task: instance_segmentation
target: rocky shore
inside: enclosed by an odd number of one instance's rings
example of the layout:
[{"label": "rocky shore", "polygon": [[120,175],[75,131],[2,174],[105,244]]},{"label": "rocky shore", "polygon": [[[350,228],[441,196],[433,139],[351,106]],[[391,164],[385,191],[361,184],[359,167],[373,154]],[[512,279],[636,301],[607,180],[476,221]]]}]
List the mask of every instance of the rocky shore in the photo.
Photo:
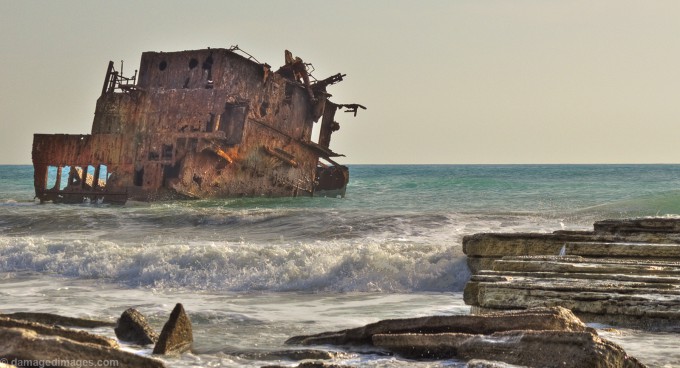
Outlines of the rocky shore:
[{"label": "rocky shore", "polygon": [[474,307],[472,312],[558,306],[566,307],[587,322],[597,322],[655,330],[680,331],[680,219],[649,219],[597,221],[592,232],[578,232],[560,231],[549,234],[478,234],[464,237],[463,245],[473,275],[464,290],[465,303]]},{"label": "rocky shore", "polygon": [[[62,367],[79,366],[92,366],[139,367],[160,368],[165,366],[161,360],[129,352],[121,349],[119,341],[139,345],[154,344],[153,354],[159,356],[171,354],[179,354],[190,350],[193,339],[191,323],[181,304],[177,304],[173,310],[160,335],[156,334],[152,327],[148,325],[143,315],[134,309],[129,309],[124,312],[116,323],[78,318],[42,313],[17,313],[0,315],[0,357],[3,363],[11,363],[19,367],[48,366]],[[82,330],[77,330],[72,328],[114,327],[118,341]]]},{"label": "rocky shore", "polygon": [[[472,314],[382,320],[357,328],[291,337],[284,343],[290,347],[279,350],[221,351],[227,355],[257,361],[270,361],[290,367],[342,367],[330,362],[347,361],[342,357],[378,354],[408,360],[452,360],[468,367],[645,367],[642,363],[629,355],[618,345],[605,339],[583,322],[606,322],[617,326],[628,325],[655,330],[680,331],[680,219],[638,219],[621,221],[603,221],[595,224],[593,231],[560,231],[549,234],[478,234],[465,237],[463,243],[472,275],[464,291],[465,302],[472,306]],[[123,311],[116,323],[41,313],[0,314],[0,368],[12,366],[3,363],[19,362],[16,366],[39,366],[41,362],[50,362],[51,366],[70,367],[76,362],[116,361],[116,367],[164,367],[168,365],[166,355],[177,356],[192,351],[193,331],[190,315],[177,303],[159,334],[150,326],[142,312],[132,308]],[[92,328],[112,328],[116,339],[91,333]]]},{"label": "rocky shore", "polygon": [[[340,358],[345,354],[370,354],[393,355],[404,359],[423,360],[454,359],[470,367],[617,367],[636,368],[645,366],[626,353],[621,347],[600,337],[595,330],[587,326],[566,308],[556,307],[471,315],[437,316],[384,320],[357,328],[289,338],[286,345],[306,346],[301,349],[286,349],[279,351],[240,353],[242,357],[259,360],[298,361],[297,367],[342,367],[323,361]],[[177,304],[160,334],[156,333],[139,311],[132,309],[125,310],[115,326],[116,340],[82,330],[64,327],[58,323],[67,321],[76,326],[93,323],[98,326],[113,327],[111,323],[51,315],[24,313],[20,318],[0,317],[0,362],[15,363],[17,367],[38,366],[45,364],[58,367],[83,366],[96,362],[114,362],[117,367],[163,367],[167,365],[157,357],[182,354],[191,350],[193,335],[191,323],[181,304]],[[121,344],[141,346],[153,345],[153,356],[145,356],[121,349]],[[282,366],[270,364],[270,368]]]},{"label": "rocky shore", "polygon": [[297,336],[288,340],[286,344],[343,346],[349,349],[353,346],[372,347],[378,351],[411,359],[456,359],[467,362],[473,366],[501,367],[507,364],[524,367],[645,367],[642,363],[627,355],[621,347],[599,337],[596,331],[586,325],[565,308],[555,307],[512,312],[501,312],[482,315],[454,316],[438,316],[409,319],[385,320],[358,328],[306,336]]},{"label": "rocky shore", "polygon": [[[81,330],[66,328],[59,324],[60,316],[51,321],[44,316],[36,316],[29,313],[23,313],[22,319],[6,317],[0,317],[0,355],[1,361],[11,367],[15,366],[20,367],[49,366],[63,367],[94,364],[98,362],[113,362],[118,367],[144,367],[157,368],[164,367],[163,361],[121,350],[118,341]],[[41,323],[30,320],[40,319]]]}]

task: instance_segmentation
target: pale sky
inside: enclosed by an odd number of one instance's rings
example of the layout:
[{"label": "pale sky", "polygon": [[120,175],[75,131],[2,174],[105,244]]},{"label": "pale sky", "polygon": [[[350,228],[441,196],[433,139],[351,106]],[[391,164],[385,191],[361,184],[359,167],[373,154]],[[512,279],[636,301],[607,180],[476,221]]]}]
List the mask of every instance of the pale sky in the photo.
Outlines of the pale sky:
[{"label": "pale sky", "polygon": [[285,48],[314,65],[317,79],[340,72],[348,74],[344,82],[329,88],[335,103],[361,103],[369,108],[354,118],[349,114],[338,114],[341,130],[332,137],[331,148],[348,156],[339,162],[350,164],[377,163],[507,164],[512,163],[680,163],[680,1],[455,0],[439,1],[153,1],[52,1],[0,0],[0,164],[29,164],[33,133],[88,134],[108,62],[125,60],[125,75],[137,70],[142,51],[171,51],[238,46],[277,69],[283,64]]}]

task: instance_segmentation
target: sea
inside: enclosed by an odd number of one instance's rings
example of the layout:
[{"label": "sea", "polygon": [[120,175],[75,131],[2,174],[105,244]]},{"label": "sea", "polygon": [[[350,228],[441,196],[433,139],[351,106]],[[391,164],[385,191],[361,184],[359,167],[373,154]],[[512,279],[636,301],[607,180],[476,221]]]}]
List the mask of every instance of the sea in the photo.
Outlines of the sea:
[{"label": "sea", "polygon": [[[78,205],[40,204],[34,198],[32,166],[0,166],[0,312],[7,313],[26,311],[54,313],[113,321],[127,308],[136,307],[159,332],[176,303],[182,303],[192,322],[194,334],[193,352],[179,356],[162,358],[168,367],[257,367],[274,364],[297,366],[285,342],[289,337],[355,327],[383,319],[441,315],[469,314],[470,308],[463,303],[462,292],[469,275],[461,244],[464,236],[484,232],[551,232],[557,230],[590,230],[596,220],[638,217],[680,217],[680,165],[350,165],[350,181],[345,198],[250,198],[156,202],[129,202],[125,205],[87,204]],[[680,367],[680,334],[642,331],[594,324],[602,336],[621,345],[627,352],[652,367]],[[366,367],[465,367],[465,362],[454,360],[416,362],[375,351],[361,352],[326,347],[334,351],[334,358],[326,362]],[[124,344],[126,350],[150,356],[151,348]],[[99,328],[94,331],[115,338],[112,328]]]}]

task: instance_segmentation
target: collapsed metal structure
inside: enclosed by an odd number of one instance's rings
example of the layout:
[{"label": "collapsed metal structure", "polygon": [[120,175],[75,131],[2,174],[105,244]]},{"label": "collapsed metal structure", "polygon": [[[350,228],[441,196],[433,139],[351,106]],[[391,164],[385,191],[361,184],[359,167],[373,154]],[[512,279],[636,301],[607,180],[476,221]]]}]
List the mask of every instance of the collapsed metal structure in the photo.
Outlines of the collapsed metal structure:
[{"label": "collapsed metal structure", "polygon": [[[32,153],[36,196],[42,201],[77,203],[85,201],[123,203],[128,200],[150,201],[167,199],[254,196],[344,196],[349,176],[348,168],[335,162],[332,157],[342,156],[329,149],[331,134],[340,128],[334,117],[340,108],[353,113],[366,108],[358,104],[337,104],[330,101],[326,88],[343,80],[343,73],[318,81],[308,71],[310,66],[286,50],[285,65],[273,72],[267,63],[260,63],[236,46],[229,49],[208,49],[174,52],[144,52],[138,69],[132,77],[125,77],[109,63],[101,95],[97,101],[91,135],[35,134]],[[312,141],[313,124],[322,119],[317,143]]]}]

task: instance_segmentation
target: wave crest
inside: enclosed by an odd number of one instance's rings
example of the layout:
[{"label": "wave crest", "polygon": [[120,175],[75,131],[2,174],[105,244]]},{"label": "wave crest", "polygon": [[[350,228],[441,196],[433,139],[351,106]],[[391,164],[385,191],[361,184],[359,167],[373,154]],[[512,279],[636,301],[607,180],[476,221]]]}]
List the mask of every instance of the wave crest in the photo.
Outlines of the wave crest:
[{"label": "wave crest", "polygon": [[330,241],[310,243],[261,245],[242,243],[219,243],[160,245],[149,243],[135,246],[123,245],[108,241],[64,240],[25,237],[2,239],[0,250],[0,269],[5,272],[32,271],[70,277],[99,279],[120,283],[130,287],[168,288],[243,291],[263,290],[274,291],[336,292],[367,291],[395,292],[414,291],[461,291],[469,276],[465,260],[458,248],[386,241],[376,241],[359,243],[348,241]]}]

